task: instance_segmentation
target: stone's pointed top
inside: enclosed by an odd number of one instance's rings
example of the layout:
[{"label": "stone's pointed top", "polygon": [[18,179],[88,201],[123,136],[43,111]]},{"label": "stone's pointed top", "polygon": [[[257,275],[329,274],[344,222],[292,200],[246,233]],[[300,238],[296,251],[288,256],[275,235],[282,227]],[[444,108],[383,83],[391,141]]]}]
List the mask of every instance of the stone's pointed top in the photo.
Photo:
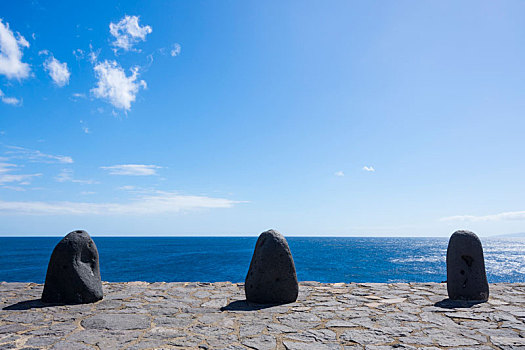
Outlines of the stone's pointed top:
[{"label": "stone's pointed top", "polygon": [[87,231],[81,230],[76,230],[67,234],[63,239],[65,241],[73,240],[74,241],[78,241],[91,240],[91,238]]},{"label": "stone's pointed top", "polygon": [[259,236],[266,235],[268,234],[277,236],[285,238],[284,237],[279,231],[272,229],[268,229],[270,230],[267,230],[261,233]]},{"label": "stone's pointed top", "polygon": [[246,299],[251,302],[262,304],[275,304],[288,303],[296,301],[298,294],[298,284],[294,262],[286,239],[276,230],[269,230],[260,234],[255,247],[252,259],[245,282],[245,287]]},{"label": "stone's pointed top", "polygon": [[270,230],[267,230],[261,233],[261,235],[266,234],[276,234],[282,237],[282,234],[276,230],[272,229],[268,229]]},{"label": "stone's pointed top", "polygon": [[488,300],[489,294],[489,288],[486,275],[482,245],[480,240],[477,235],[469,231],[461,230],[453,233],[450,238],[447,250],[447,290],[450,299],[455,300],[478,301],[484,301]]},{"label": "stone's pointed top", "polygon": [[264,237],[271,236],[278,240],[285,241],[287,241],[286,240],[282,234],[278,231],[273,229],[269,229],[269,230],[263,232],[258,236],[260,237]]},{"label": "stone's pointed top", "polygon": [[473,232],[468,230],[457,230],[452,234],[451,238],[454,237],[462,236],[463,237],[471,237],[476,240],[479,241],[480,241],[479,237]]},{"label": "stone's pointed top", "polygon": [[82,230],[76,230],[65,236],[57,245],[53,251],[49,262],[44,289],[42,296],[42,301],[50,303],[62,303],[67,304],[88,303],[100,300],[103,296],[99,264],[99,257],[97,247],[87,232]]},{"label": "stone's pointed top", "polygon": [[454,234],[459,234],[472,235],[477,237],[477,236],[474,232],[467,230],[458,230],[453,233]]}]

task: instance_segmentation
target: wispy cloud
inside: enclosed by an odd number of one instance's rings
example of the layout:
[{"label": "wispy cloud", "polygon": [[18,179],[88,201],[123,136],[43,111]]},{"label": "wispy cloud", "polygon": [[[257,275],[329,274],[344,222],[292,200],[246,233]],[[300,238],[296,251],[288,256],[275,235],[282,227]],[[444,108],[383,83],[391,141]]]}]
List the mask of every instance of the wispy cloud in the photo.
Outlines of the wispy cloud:
[{"label": "wispy cloud", "polygon": [[170,55],[173,57],[180,55],[181,49],[181,45],[177,43],[174,43],[170,51]]},{"label": "wispy cloud", "polygon": [[14,97],[6,97],[2,90],[0,90],[0,98],[3,103],[15,106],[20,106],[22,103],[22,101]]},{"label": "wispy cloud", "polygon": [[110,61],[106,60],[103,62],[97,63],[94,68],[96,79],[97,77],[97,86],[90,91],[94,96],[101,99],[105,99],[115,107],[121,109],[128,111],[131,107],[131,103],[136,100],[136,96],[140,88],[146,88],[148,84],[143,80],[137,80],[138,76],[138,67],[133,67],[131,70],[131,75],[127,76],[125,72],[116,61]]},{"label": "wispy cloud", "polygon": [[370,166],[363,166],[362,170],[369,172],[375,172],[375,171],[374,167]]},{"label": "wispy cloud", "polygon": [[345,175],[343,171],[338,171],[334,173],[334,175],[340,177],[344,177]]},{"label": "wispy cloud", "polygon": [[69,182],[83,184],[98,184],[99,182],[95,180],[83,180],[75,179],[73,175],[73,170],[69,169],[63,169],[55,178],[56,181],[61,182]]},{"label": "wispy cloud", "polygon": [[18,33],[15,35],[10,29],[8,23],[3,23],[1,18],[0,20],[0,74],[4,75],[9,79],[15,78],[20,80],[29,76],[30,70],[29,64],[22,62],[22,49],[29,47],[29,44],[25,38]]},{"label": "wispy cloud", "polygon": [[30,180],[35,177],[41,176],[43,174],[38,173],[36,174],[0,174],[0,184],[10,183],[15,182],[19,183],[21,185],[28,185]]},{"label": "wispy cloud", "polygon": [[8,158],[24,159],[32,162],[49,163],[61,163],[68,164],[73,163],[73,159],[69,156],[55,155],[45,154],[38,150],[34,150],[16,146],[6,146],[9,150],[4,153],[10,157]]},{"label": "wispy cloud", "polygon": [[57,86],[62,87],[69,83],[70,76],[70,72],[66,62],[62,62],[58,61],[55,57],[52,56],[47,58],[43,65],[45,70],[46,70],[54,82]]},{"label": "wispy cloud", "polygon": [[85,99],[87,98],[86,94],[82,93],[72,93],[69,99],[74,102],[78,102],[83,99]]},{"label": "wispy cloud", "polygon": [[182,195],[175,192],[163,192],[159,191],[154,194],[140,196],[127,203],[108,203],[74,202],[12,201],[0,201],[0,214],[50,215],[144,215],[174,213],[184,211],[199,209],[228,208],[233,207],[235,204],[243,202],[220,198],[216,198],[204,196],[200,196]]},{"label": "wispy cloud", "polygon": [[525,211],[516,211],[512,212],[504,212],[496,214],[486,215],[482,216],[468,215],[461,215],[446,217],[442,218],[441,221],[468,221],[472,222],[487,221],[506,221],[525,220]]},{"label": "wispy cloud", "polygon": [[89,44],[89,48],[90,50],[87,56],[89,61],[94,64],[98,59],[99,54],[100,56],[101,49],[94,50],[92,44]]},{"label": "wispy cloud", "polygon": [[85,55],[84,51],[81,49],[74,49],[72,53],[74,53],[73,54],[77,60],[81,60],[84,59]]},{"label": "wispy cloud", "polygon": [[[9,183],[16,183],[19,185],[25,185],[29,184],[31,179],[35,177],[43,175],[39,173],[33,174],[11,174],[12,171],[17,168],[17,164],[5,163],[0,163],[0,186]],[[14,187],[17,189],[19,188]],[[1,186],[4,187],[6,186]]]},{"label": "wispy cloud", "polygon": [[80,124],[82,129],[84,133],[89,134],[92,132],[90,130],[84,121],[82,120],[80,120]]},{"label": "wispy cloud", "polygon": [[110,33],[116,40],[111,44],[118,49],[123,49],[124,51],[128,51],[133,50],[133,46],[140,41],[145,41],[147,35],[151,33],[152,29],[149,25],[141,26],[139,23],[139,16],[126,16],[117,23],[110,23]]},{"label": "wispy cloud", "polygon": [[25,187],[17,186],[4,185],[0,185],[1,188],[19,192],[25,192],[26,190],[26,188]]},{"label": "wispy cloud", "polygon": [[[181,52],[181,45],[178,43],[172,43],[174,44],[168,46],[159,48],[156,52],[160,53],[159,54],[164,56],[169,55],[173,57],[179,56]],[[153,61],[153,54],[149,54],[151,55],[148,55],[148,59],[150,60],[150,65]]]},{"label": "wispy cloud", "polygon": [[117,165],[100,167],[105,170],[108,170],[110,175],[124,175],[141,176],[156,175],[157,169],[161,169],[162,167],[155,165],[130,164],[129,164],[125,164],[121,165]]},{"label": "wispy cloud", "polygon": [[72,96],[73,98],[78,99],[85,99],[87,97],[86,94],[82,93],[73,93]]},{"label": "wispy cloud", "polygon": [[129,191],[133,191],[137,189],[135,186],[129,185],[124,185],[126,186],[121,186],[117,188],[118,190]]}]

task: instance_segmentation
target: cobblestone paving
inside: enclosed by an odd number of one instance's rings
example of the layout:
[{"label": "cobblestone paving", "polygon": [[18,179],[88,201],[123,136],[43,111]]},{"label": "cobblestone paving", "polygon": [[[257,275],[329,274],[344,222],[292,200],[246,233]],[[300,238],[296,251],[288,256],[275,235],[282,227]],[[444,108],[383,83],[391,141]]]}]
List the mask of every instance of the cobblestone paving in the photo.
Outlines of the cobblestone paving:
[{"label": "cobblestone paving", "polygon": [[132,283],[104,283],[105,300],[89,305],[47,306],[39,301],[43,286],[32,283],[0,283],[0,349],[231,349],[289,349],[364,349],[368,350],[399,349],[525,349],[525,284],[494,284],[490,286],[491,297],[489,302],[475,305],[454,304],[446,300],[446,285],[434,283],[394,284],[324,284],[314,282],[300,283],[299,301],[291,304],[270,307],[246,304],[242,284],[227,283]]}]

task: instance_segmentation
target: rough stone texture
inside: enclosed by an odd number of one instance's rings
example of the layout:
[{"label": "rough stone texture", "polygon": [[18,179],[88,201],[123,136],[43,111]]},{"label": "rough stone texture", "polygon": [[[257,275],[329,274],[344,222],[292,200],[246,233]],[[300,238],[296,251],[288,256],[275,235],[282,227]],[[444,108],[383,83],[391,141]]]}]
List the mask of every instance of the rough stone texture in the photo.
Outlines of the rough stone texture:
[{"label": "rough stone texture", "polygon": [[[58,305],[44,304],[38,300],[44,286],[32,283],[0,283],[0,349],[276,349],[280,350],[317,349],[357,349],[361,350],[406,349],[525,349],[525,283],[506,284],[491,284],[491,296],[487,303],[446,302],[447,292],[445,284],[431,283],[359,284],[300,282],[299,298],[295,303],[276,306],[249,304],[244,300],[244,285],[225,282],[215,283],[159,283],[130,282],[126,283],[104,283],[105,299],[92,304]],[[211,301],[226,299],[226,307],[203,306]]]},{"label": "rough stone texture", "polygon": [[489,294],[489,288],[486,276],[485,266],[482,246],[478,236],[469,231],[456,231],[452,235],[449,241],[446,260],[447,268],[447,289],[450,300],[483,301],[488,300]]},{"label": "rough stone texture", "polygon": [[59,242],[53,251],[49,263],[44,288],[41,299],[47,303],[57,303],[72,304],[91,303],[102,299],[103,295],[99,264],[99,258],[98,251],[95,244],[87,232],[79,230],[70,233]]},{"label": "rough stone texture", "polygon": [[290,303],[296,301],[298,294],[298,284],[294,262],[286,239],[278,232],[274,230],[269,230],[262,233],[257,240],[250,266],[245,281],[245,293],[247,301],[262,304],[275,304]]}]

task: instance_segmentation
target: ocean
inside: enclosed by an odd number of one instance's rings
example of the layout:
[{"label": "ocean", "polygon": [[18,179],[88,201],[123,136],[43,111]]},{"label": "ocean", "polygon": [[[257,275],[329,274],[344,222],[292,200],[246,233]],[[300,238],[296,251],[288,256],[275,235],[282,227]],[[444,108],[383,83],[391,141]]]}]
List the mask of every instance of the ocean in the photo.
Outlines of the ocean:
[{"label": "ocean", "polygon": [[[299,281],[340,282],[440,282],[446,280],[446,253],[448,238],[431,238],[287,237],[295,263]],[[248,269],[257,237],[93,237],[99,251],[102,280],[113,282],[136,281],[190,281],[213,282],[220,281],[243,282]],[[0,257],[0,281],[44,283],[49,258],[55,245],[60,241],[60,237],[1,237],[0,242],[3,251]],[[489,282],[525,282],[525,239],[482,239],[487,273]]]}]

